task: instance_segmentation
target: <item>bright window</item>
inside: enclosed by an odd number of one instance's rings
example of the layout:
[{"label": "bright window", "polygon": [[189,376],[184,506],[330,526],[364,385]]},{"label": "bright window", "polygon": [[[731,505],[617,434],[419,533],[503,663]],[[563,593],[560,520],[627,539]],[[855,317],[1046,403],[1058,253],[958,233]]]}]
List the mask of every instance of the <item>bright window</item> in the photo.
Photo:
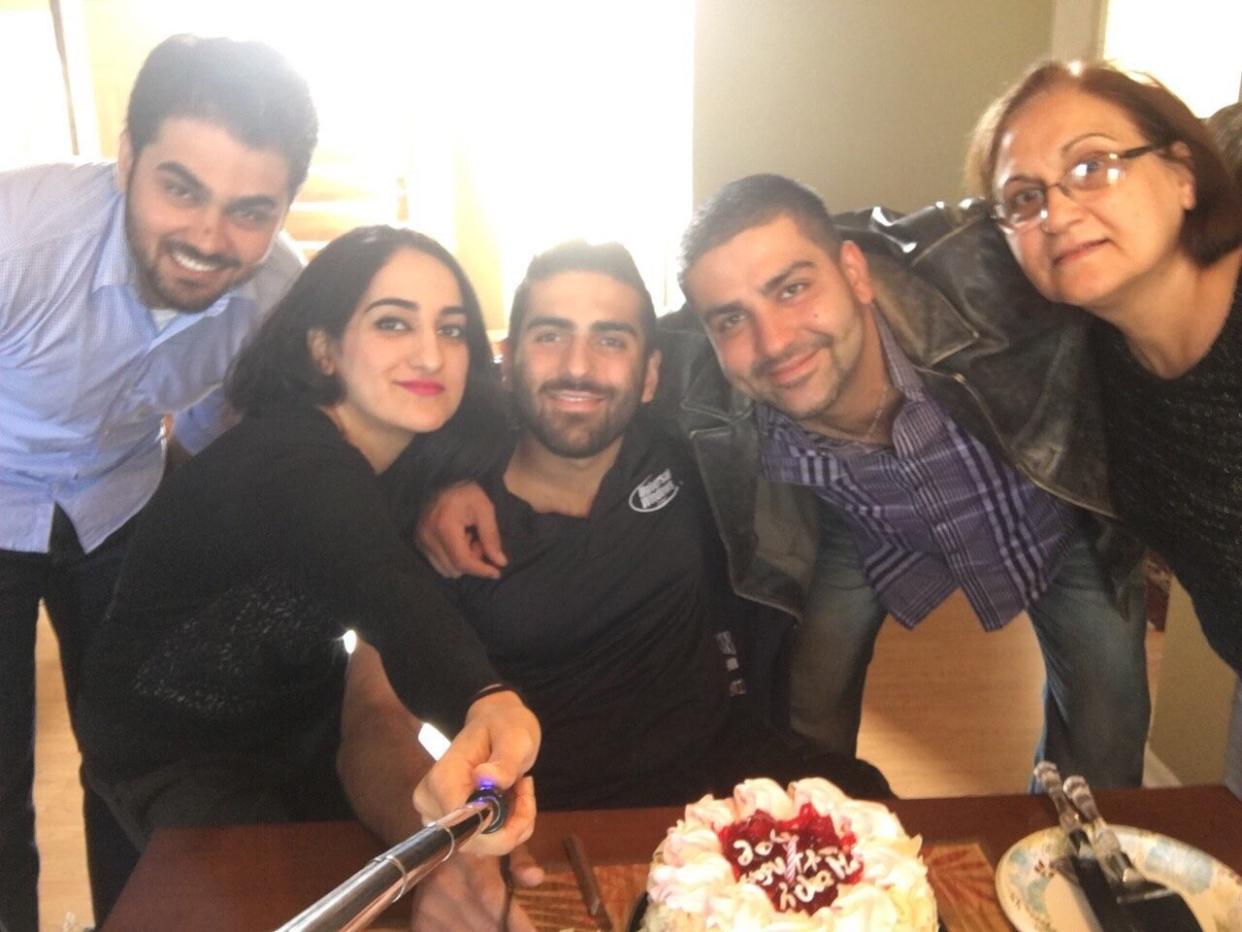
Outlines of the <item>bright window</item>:
[{"label": "bright window", "polygon": [[0,96],[0,125],[5,129],[0,134],[0,169],[62,158],[71,152],[65,87],[55,41],[52,19],[45,3],[37,6],[22,4],[9,9],[0,9],[0,87],[7,89]]},{"label": "bright window", "polygon": [[1242,54],[1239,50],[1239,39],[1242,35],[1242,3],[1217,0],[1182,0],[1174,5],[1154,0],[1108,0],[1103,53],[1125,67],[1151,73],[1185,101],[1198,116],[1207,117],[1220,108],[1242,98]]},{"label": "bright window", "polygon": [[[694,0],[556,0],[420,2],[360,0],[328,5],[219,0],[210,4],[174,4],[158,0],[115,0],[95,13],[91,0],[84,0],[94,71],[113,74],[112,100],[100,104],[101,122],[118,122],[119,101],[147,49],[170,32],[221,34],[264,40],[284,52],[310,81],[323,126],[312,174],[288,227],[310,245],[364,222],[405,222],[438,238],[461,258],[477,288],[492,327],[503,326],[512,293],[532,254],[566,238],[617,239],[632,250],[659,307],[679,298],[671,273],[677,240],[691,208],[691,128]],[[129,46],[133,68],[101,68],[97,60],[109,50]],[[120,128],[103,128],[105,140]]]}]

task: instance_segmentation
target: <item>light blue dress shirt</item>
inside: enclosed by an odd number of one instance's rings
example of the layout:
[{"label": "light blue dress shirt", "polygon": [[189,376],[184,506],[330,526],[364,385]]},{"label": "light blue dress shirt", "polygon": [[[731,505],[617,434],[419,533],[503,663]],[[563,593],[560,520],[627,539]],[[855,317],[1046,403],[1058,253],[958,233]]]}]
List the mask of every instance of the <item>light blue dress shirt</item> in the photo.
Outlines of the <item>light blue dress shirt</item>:
[{"label": "light blue dress shirt", "polygon": [[54,508],[58,505],[71,517],[83,548],[89,552],[140,510],[161,480],[164,457],[163,415],[180,412],[175,430],[179,441],[196,453],[228,424],[218,389],[232,359],[302,267],[288,243],[278,240],[258,274],[198,314],[178,314],[162,326],[138,297],[124,226],[124,198],[116,186],[113,164],[57,164],[0,173],[0,549],[46,553]]}]

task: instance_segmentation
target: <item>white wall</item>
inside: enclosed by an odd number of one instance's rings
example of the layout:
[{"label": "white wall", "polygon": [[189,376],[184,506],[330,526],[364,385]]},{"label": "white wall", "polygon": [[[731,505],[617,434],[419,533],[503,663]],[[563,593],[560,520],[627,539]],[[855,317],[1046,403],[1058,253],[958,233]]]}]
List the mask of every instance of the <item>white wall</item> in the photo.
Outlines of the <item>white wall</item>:
[{"label": "white wall", "polygon": [[1098,57],[1102,48],[1104,16],[1108,0],[1055,0],[1051,44],[1052,57],[1065,60],[1079,58],[1088,59]]},{"label": "white wall", "polygon": [[699,0],[696,30],[694,146],[694,184],[696,204],[729,179],[753,172],[774,170],[814,185],[834,209],[849,209],[880,203],[908,210],[938,199],[954,199],[963,192],[961,167],[967,136],[982,109],[1032,62],[1049,54],[1054,0],[761,0]]}]

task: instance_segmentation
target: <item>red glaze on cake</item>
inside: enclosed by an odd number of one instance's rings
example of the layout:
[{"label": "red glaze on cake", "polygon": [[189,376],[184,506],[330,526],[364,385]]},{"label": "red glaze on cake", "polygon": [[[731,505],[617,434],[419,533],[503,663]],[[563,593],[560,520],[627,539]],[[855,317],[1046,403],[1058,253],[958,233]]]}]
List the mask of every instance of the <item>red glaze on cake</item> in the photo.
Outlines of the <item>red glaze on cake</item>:
[{"label": "red glaze on cake", "polygon": [[849,799],[830,782],[815,777],[792,783],[787,791],[769,779],[745,780],[728,800],[708,797],[687,806],[685,816],[670,830],[657,852],[648,882],[649,905],[641,928],[647,932],[700,932],[704,930],[784,932],[932,932],[936,927],[936,906],[924,865],[918,855],[920,840],[907,836],[896,817],[882,804]]},{"label": "red glaze on cake", "polygon": [[839,833],[830,816],[818,814],[810,803],[805,803],[794,819],[776,820],[770,813],[758,811],[743,821],[728,825],[718,831],[723,856],[732,865],[736,881],[754,883],[763,889],[775,908],[782,912],[799,911],[811,914],[835,901],[841,883],[857,884],[863,875],[862,861],[854,851],[857,839],[847,828]]}]

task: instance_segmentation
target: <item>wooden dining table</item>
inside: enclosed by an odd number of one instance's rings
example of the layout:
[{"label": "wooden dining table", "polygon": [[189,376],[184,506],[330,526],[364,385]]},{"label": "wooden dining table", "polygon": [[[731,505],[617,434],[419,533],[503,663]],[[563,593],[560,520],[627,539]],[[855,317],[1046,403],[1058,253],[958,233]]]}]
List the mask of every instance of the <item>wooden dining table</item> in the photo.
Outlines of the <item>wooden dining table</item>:
[{"label": "wooden dining table", "polygon": [[[325,822],[166,829],[156,832],[104,928],[104,932],[143,932],[149,930],[191,932],[250,932],[278,927],[346,879],[386,847],[357,822]],[[1242,874],[1242,802],[1220,785],[1182,788],[1107,790],[1096,793],[1101,810],[1111,822],[1166,834],[1206,852]],[[1055,823],[1055,813],[1046,798],[1028,795],[999,796],[893,800],[889,803],[909,833],[923,836],[924,846],[961,844],[979,851],[991,866],[1014,842]],[[678,808],[541,813],[530,846],[535,857],[552,871],[566,869],[565,837],[575,833],[594,865],[646,864],[666,830],[682,813]],[[393,910],[409,912],[408,898]],[[394,928],[401,920],[390,917],[385,927]]]}]

